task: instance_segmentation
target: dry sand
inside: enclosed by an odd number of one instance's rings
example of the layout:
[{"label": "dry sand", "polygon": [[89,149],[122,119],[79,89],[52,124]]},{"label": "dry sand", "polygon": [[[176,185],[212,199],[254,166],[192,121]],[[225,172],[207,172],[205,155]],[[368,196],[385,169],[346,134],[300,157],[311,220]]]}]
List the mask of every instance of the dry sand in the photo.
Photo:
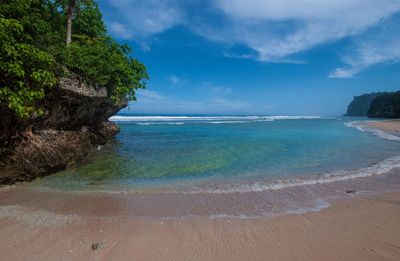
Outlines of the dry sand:
[{"label": "dry sand", "polygon": [[390,120],[378,121],[365,122],[364,124],[369,127],[372,128],[379,129],[383,131],[390,132],[399,132],[400,134],[400,120],[398,119],[394,120]]},{"label": "dry sand", "polygon": [[[318,212],[311,212],[303,214],[295,214],[271,218],[248,219],[226,218],[215,219],[201,218],[193,218],[165,220],[124,216],[107,216],[95,214],[91,216],[68,215],[29,206],[0,204],[0,260],[7,260],[400,260],[400,192],[391,192],[377,195],[350,195],[346,198],[334,201],[330,207]],[[93,250],[92,245],[97,242],[98,250]],[[108,205],[106,211],[112,211],[113,205]]]}]

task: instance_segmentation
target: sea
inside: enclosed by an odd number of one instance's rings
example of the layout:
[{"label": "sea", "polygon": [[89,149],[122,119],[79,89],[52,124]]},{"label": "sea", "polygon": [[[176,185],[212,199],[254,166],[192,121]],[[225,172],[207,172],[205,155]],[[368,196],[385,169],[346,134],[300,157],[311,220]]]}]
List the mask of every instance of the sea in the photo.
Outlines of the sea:
[{"label": "sea", "polygon": [[318,211],[329,206],[331,199],[400,189],[400,137],[395,134],[367,128],[361,124],[367,118],[361,118],[289,115],[140,115],[118,114],[109,119],[122,129],[114,140],[98,148],[80,164],[65,171],[35,181],[28,185],[32,189],[70,193],[104,193],[122,195],[133,215],[166,218],[205,216],[210,218],[227,217],[250,218],[267,217],[290,213],[302,213],[308,211]]}]

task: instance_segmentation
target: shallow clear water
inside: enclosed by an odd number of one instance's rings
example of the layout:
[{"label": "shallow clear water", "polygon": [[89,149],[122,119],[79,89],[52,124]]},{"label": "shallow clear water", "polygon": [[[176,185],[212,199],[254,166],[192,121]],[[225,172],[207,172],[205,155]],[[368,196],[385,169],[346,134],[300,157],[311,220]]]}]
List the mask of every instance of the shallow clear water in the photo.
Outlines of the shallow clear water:
[{"label": "shallow clear water", "polygon": [[[215,187],[226,189],[225,184],[255,184],[273,182],[296,179],[320,179],[322,175],[325,179],[328,172],[335,176],[351,174],[373,173],[400,163],[400,142],[381,138],[370,132],[363,132],[345,125],[355,119],[341,118],[298,117],[276,117],[262,116],[248,117],[128,117],[124,116],[112,118],[119,124],[121,131],[115,140],[90,155],[85,162],[74,168],[33,182],[31,186],[36,186],[69,190],[183,191],[187,192],[208,189],[215,192]],[[357,171],[357,169],[376,166],[372,169]],[[391,157],[392,161],[381,163]],[[260,187],[251,186],[250,189],[259,189]]]}]

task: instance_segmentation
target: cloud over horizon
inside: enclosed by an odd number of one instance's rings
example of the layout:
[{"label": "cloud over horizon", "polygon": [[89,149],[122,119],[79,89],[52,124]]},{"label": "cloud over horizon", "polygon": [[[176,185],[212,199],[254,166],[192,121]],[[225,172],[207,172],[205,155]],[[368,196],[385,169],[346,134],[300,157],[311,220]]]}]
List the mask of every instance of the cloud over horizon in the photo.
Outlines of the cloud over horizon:
[{"label": "cloud over horizon", "polygon": [[138,112],[144,110],[150,113],[159,113],[159,111],[168,111],[168,113],[180,113],[184,111],[186,113],[199,113],[210,114],[217,112],[230,114],[243,112],[243,110],[252,110],[256,109],[245,101],[230,99],[228,97],[232,90],[227,87],[216,86],[209,82],[205,82],[198,90],[207,98],[203,100],[189,100],[183,101],[176,97],[169,97],[162,95],[155,91],[145,90],[138,90],[136,95],[140,103],[133,102],[128,108],[122,110],[122,112],[128,112],[131,108]]}]

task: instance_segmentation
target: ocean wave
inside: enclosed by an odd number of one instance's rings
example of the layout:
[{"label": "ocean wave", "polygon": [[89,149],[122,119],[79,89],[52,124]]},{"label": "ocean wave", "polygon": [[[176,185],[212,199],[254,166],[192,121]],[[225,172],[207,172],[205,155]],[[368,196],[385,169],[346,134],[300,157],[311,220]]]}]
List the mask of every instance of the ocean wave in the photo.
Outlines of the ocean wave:
[{"label": "ocean wave", "polygon": [[212,214],[207,217],[210,219],[253,219],[266,218],[264,217],[271,218],[281,216],[289,214],[301,214],[309,212],[318,212],[330,206],[328,202],[320,198],[316,198],[310,202],[311,206],[307,207],[301,206],[296,206],[292,205],[286,207],[288,208],[283,210],[274,212],[275,211],[264,211],[258,214],[247,214],[243,213],[235,214],[228,214],[222,213],[216,214]]},{"label": "ocean wave", "polygon": [[299,178],[276,180],[268,182],[257,182],[245,184],[232,184],[208,185],[204,187],[191,189],[182,193],[187,194],[211,193],[216,194],[239,193],[254,192],[258,192],[274,190],[309,185],[324,184],[337,181],[341,181],[359,178],[385,174],[400,168],[400,156],[396,156],[382,161],[379,163],[372,166],[348,171],[337,171],[308,177],[303,179]]},{"label": "ocean wave", "polygon": [[269,122],[274,120],[270,119],[261,119],[259,120],[250,120],[244,121],[246,120],[239,121],[241,120],[235,121],[213,121],[207,122],[205,123],[216,124],[232,124],[241,123],[258,122]]},{"label": "ocean wave", "polygon": [[109,118],[110,121],[119,122],[129,122],[136,123],[139,125],[169,124],[199,123],[222,124],[232,124],[239,123],[258,122],[268,121],[283,120],[288,120],[311,119],[326,119],[330,117],[312,116],[284,116],[286,115],[278,116],[128,116],[116,115]]},{"label": "ocean wave", "polygon": [[358,129],[359,131],[372,133],[373,134],[384,139],[396,141],[400,141],[400,136],[393,135],[391,134],[378,129],[372,128],[370,128],[364,125],[361,124],[364,122],[373,122],[371,121],[355,121],[351,122],[345,123],[346,126]]},{"label": "ocean wave", "polygon": [[136,124],[141,125],[159,125],[163,124],[172,125],[181,125],[185,123],[183,122],[139,122]]}]

